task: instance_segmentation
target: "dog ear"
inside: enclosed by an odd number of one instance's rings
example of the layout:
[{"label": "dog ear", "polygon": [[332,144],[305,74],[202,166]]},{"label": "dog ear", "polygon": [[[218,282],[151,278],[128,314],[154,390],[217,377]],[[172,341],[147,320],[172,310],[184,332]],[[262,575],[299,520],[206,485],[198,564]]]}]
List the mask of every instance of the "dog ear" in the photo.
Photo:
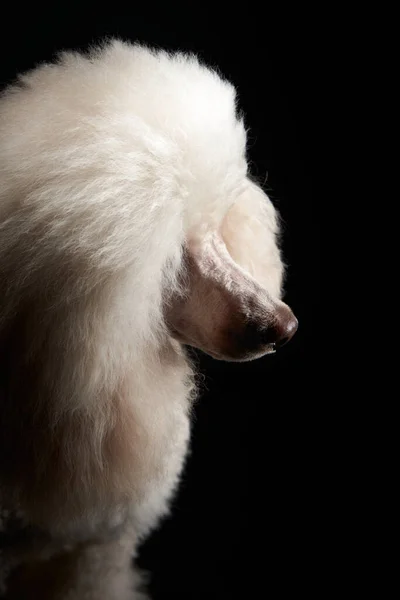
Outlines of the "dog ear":
[{"label": "dog ear", "polygon": [[191,245],[185,251],[182,278],[182,293],[176,294],[171,298],[166,309],[166,320],[172,336],[182,343],[196,347],[217,359],[236,361],[250,360],[271,352],[291,338],[297,329],[297,321],[289,307],[281,301],[273,299],[264,288],[232,259],[221,237],[217,234],[210,234],[201,241]]}]

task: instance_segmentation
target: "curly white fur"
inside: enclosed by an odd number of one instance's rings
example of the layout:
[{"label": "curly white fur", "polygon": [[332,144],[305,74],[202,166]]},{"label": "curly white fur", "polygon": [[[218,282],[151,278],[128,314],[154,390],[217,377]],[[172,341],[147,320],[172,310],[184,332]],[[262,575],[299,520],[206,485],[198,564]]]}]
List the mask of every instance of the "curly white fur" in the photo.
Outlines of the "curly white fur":
[{"label": "curly white fur", "polygon": [[[248,179],[245,126],[236,113],[234,87],[192,56],[162,52],[113,40],[88,54],[64,53],[55,64],[39,66],[5,91],[0,101],[0,351],[2,366],[0,377],[0,475],[5,503],[21,507],[29,523],[62,544],[84,544],[96,572],[119,564],[121,547],[125,572],[106,586],[81,568],[89,559],[82,558],[69,584],[68,598],[130,598],[129,559],[135,543],[149,531],[166,511],[183,465],[189,438],[189,412],[195,388],[192,370],[178,335],[172,335],[165,308],[185,296],[185,256],[217,232],[246,282],[239,290],[251,289],[255,298],[265,297],[265,316],[278,307],[283,267],[275,238],[278,230],[275,209],[260,188]],[[101,559],[96,544],[105,549]],[[204,259],[210,271],[216,268]]]}]

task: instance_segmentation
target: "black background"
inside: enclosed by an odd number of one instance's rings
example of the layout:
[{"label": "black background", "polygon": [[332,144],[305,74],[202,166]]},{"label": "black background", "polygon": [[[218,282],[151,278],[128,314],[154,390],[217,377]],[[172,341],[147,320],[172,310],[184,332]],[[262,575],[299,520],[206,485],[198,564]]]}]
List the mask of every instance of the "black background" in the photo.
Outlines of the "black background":
[{"label": "black background", "polygon": [[318,574],[324,570],[325,534],[329,518],[325,513],[329,492],[324,475],[325,467],[324,438],[329,418],[320,393],[319,370],[324,347],[316,344],[318,293],[318,228],[315,203],[318,190],[315,176],[318,150],[316,135],[325,122],[318,110],[320,61],[312,19],[304,9],[283,6],[279,12],[266,3],[231,8],[214,6],[165,4],[162,10],[151,2],[147,9],[129,2],[129,8],[113,4],[104,9],[82,3],[77,7],[61,4],[48,9],[37,5],[31,15],[22,6],[2,16],[0,80],[4,86],[18,73],[54,56],[61,49],[86,47],[108,35],[171,49],[194,51],[229,78],[238,89],[239,102],[249,128],[249,156],[253,173],[261,179],[283,218],[283,253],[288,267],[285,299],[299,319],[299,330],[292,342],[275,355],[249,364],[223,364],[196,354],[204,379],[194,415],[192,451],[170,517],[142,548],[140,564],[152,573],[151,588],[154,599],[174,598],[179,599],[287,598],[300,593],[325,597]]}]

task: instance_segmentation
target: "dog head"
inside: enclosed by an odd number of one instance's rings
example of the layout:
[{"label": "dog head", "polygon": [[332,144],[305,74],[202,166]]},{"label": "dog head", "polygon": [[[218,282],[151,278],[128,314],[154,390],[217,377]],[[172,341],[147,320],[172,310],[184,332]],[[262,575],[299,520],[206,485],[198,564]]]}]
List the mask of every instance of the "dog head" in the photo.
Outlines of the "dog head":
[{"label": "dog head", "polygon": [[[3,173],[2,212],[14,211],[2,233],[0,262],[8,303],[3,298],[2,315],[11,314],[21,295],[37,299],[40,314],[52,315],[57,323],[61,322],[55,307],[63,307],[70,342],[60,341],[59,326],[51,326],[62,349],[83,341],[76,333],[77,309],[74,302],[82,302],[82,331],[86,333],[91,322],[97,341],[90,344],[104,357],[104,348],[118,339],[118,352],[109,349],[107,356],[118,356],[118,363],[112,366],[107,358],[107,369],[121,369],[122,339],[125,343],[126,364],[165,335],[165,322],[172,337],[221,359],[248,360],[273,351],[293,336],[298,324],[290,309],[280,300],[283,267],[277,243],[278,226],[274,206],[258,185],[249,180],[246,153],[246,127],[237,110],[236,90],[230,83],[190,55],[164,53],[115,41],[87,56],[66,53],[56,65],[41,67],[22,77],[18,89],[11,90],[2,100],[1,140],[8,140],[0,148]],[[24,198],[29,189],[28,202],[9,201]],[[50,306],[46,312],[43,307],[43,295]],[[85,312],[91,301],[95,309]]]}]

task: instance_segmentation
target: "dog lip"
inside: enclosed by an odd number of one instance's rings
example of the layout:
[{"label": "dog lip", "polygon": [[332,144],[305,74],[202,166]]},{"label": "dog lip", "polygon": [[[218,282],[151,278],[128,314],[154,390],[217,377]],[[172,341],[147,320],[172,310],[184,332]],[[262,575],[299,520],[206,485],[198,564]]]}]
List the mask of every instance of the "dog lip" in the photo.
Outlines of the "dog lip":
[{"label": "dog lip", "polygon": [[275,354],[276,352],[276,343],[270,343],[261,350],[255,353],[251,352],[242,356],[236,357],[232,356],[222,353],[217,353],[209,350],[201,349],[200,350],[214,359],[219,361],[226,362],[236,362],[240,363],[245,362],[249,362],[263,357],[263,356]]},{"label": "dog lip", "polygon": [[267,347],[267,354],[271,354],[276,353],[277,347],[276,343],[269,343]]}]

